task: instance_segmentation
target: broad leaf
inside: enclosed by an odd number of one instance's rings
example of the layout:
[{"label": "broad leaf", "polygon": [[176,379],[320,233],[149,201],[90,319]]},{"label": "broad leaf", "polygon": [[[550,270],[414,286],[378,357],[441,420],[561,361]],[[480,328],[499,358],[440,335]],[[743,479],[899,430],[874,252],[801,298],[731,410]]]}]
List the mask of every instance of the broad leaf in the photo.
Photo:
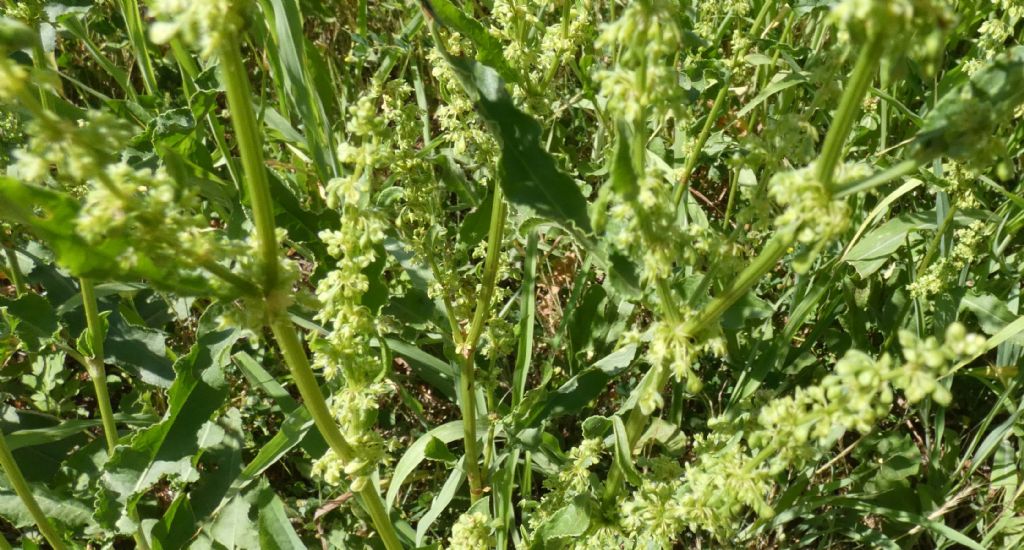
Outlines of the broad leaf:
[{"label": "broad leaf", "polygon": [[586,201],[578,185],[558,167],[554,159],[540,144],[541,128],[537,121],[516,107],[499,74],[492,68],[468,59],[448,56],[448,60],[458,75],[467,93],[474,99],[477,110],[499,142],[502,154],[499,165],[501,186],[509,201],[568,228],[590,233],[590,223]]}]

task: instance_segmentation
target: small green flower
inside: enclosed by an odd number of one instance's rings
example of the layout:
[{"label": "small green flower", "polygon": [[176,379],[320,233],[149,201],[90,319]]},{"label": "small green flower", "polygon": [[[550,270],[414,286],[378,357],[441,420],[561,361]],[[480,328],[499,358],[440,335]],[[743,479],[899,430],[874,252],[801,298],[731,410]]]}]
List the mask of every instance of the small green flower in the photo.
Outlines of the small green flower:
[{"label": "small green flower", "polygon": [[451,550],[484,550],[491,547],[491,532],[490,521],[487,515],[479,512],[462,514],[453,525],[448,547]]},{"label": "small green flower", "polygon": [[249,0],[154,0],[150,5],[151,14],[159,20],[150,27],[150,36],[154,43],[163,44],[177,36],[187,43],[196,47],[204,57],[214,56],[223,45],[236,40],[245,25],[244,12],[254,4]]}]

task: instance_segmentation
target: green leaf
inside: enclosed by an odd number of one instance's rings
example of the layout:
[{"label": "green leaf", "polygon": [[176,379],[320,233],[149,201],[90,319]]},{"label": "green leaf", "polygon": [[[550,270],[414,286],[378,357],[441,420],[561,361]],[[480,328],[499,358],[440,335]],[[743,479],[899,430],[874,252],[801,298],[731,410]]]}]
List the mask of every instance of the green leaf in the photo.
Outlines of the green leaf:
[{"label": "green leaf", "polygon": [[119,446],[104,467],[96,502],[96,518],[107,528],[128,535],[138,528],[134,510],[141,496],[166,476],[184,482],[195,481],[198,476],[194,463],[196,455],[202,450],[200,440],[207,423],[228,396],[228,388],[224,376],[224,368],[230,359],[230,348],[241,335],[237,329],[216,330],[217,310],[211,307],[201,319],[198,339],[188,355],[181,358],[175,365],[176,377],[168,393],[168,408],[162,420],[148,429],[137,432],[128,446]]},{"label": "green leaf", "polygon": [[991,140],[997,126],[1013,119],[1014,110],[1024,102],[1024,47],[1018,46],[991,61],[968,81],[945,94],[925,118],[923,126],[912,143],[912,149],[917,158],[928,159],[943,155],[958,159],[968,159],[984,153],[992,144]]},{"label": "green leaf", "polygon": [[582,497],[578,497],[569,504],[555,512],[537,528],[537,537],[542,541],[547,542],[582,536],[590,526],[590,513],[588,504]]},{"label": "green leaf", "polygon": [[[846,256],[846,260],[854,267],[862,278],[867,278],[883,266],[890,257],[909,241],[912,244],[918,242],[921,237],[916,231],[928,227],[923,220],[904,217],[899,217],[890,220],[877,228],[866,233],[849,251]],[[929,226],[934,228],[934,223]]]},{"label": "green leaf", "polygon": [[251,385],[262,390],[286,413],[292,413],[300,406],[297,400],[289,394],[287,390],[249,354],[243,351],[234,355],[234,361]]},{"label": "green leaf", "polygon": [[274,14],[272,21],[275,25],[275,34],[277,50],[284,78],[284,87],[302,119],[307,147],[313,158],[313,166],[322,182],[338,174],[337,160],[333,152],[331,133],[326,130],[328,124],[327,117],[321,96],[312,91],[312,78],[309,74],[310,66],[306,61],[305,56],[307,39],[302,30],[303,19],[298,0],[271,0]]},{"label": "green leaf", "polygon": [[204,519],[212,515],[232,487],[233,483],[242,471],[242,448],[245,442],[241,411],[233,407],[226,411],[214,422],[207,423],[205,436],[210,442],[200,446],[204,450],[196,462],[196,466],[203,474],[190,491],[189,498],[192,510],[197,518]]},{"label": "green leaf", "polygon": [[14,333],[29,352],[39,352],[60,328],[57,316],[52,306],[46,299],[39,295],[27,293],[14,300],[0,298],[0,308],[6,321],[12,328]]},{"label": "green leaf", "polygon": [[211,543],[210,548],[233,550],[238,549],[245,550],[259,547],[259,528],[250,518],[250,512],[252,508],[251,495],[239,495],[230,500],[217,516],[216,520],[205,529],[205,536],[201,537],[192,548],[204,548]]},{"label": "green leaf", "polygon": [[[393,507],[402,484],[426,457],[426,449],[431,440],[436,439],[445,444],[461,439],[463,435],[463,422],[459,420],[444,424],[431,430],[417,439],[406,451],[395,467],[385,500],[387,508]],[[477,435],[482,435],[482,431]]]},{"label": "green leaf", "polygon": [[258,524],[259,528],[259,547],[263,550],[303,550],[307,547],[298,536],[289,519],[282,500],[267,486],[260,489]]},{"label": "green leaf", "polygon": [[477,49],[476,59],[484,64],[495,68],[498,74],[508,82],[519,82],[520,78],[507,62],[504,56],[504,48],[500,41],[490,34],[484,26],[447,0],[421,0],[426,9],[438,20],[444,25],[458,32],[470,40]]},{"label": "green leaf", "polygon": [[633,485],[637,487],[642,486],[642,479],[633,462],[632,450],[624,424],[619,414],[611,417],[615,446],[614,460],[615,466],[623,473],[626,480]]},{"label": "green leaf", "polygon": [[458,461],[458,459],[447,447],[444,442],[435,437],[431,437],[428,441],[424,453],[425,457],[430,460],[441,462],[450,465]]},{"label": "green leaf", "polygon": [[386,339],[386,344],[391,351],[407,360],[410,367],[416,375],[437,389],[454,402],[456,398],[455,381],[455,369],[449,364],[421,350],[417,347],[398,340]]},{"label": "green leaf", "polygon": [[307,436],[313,426],[313,421],[311,415],[305,407],[301,407],[288,415],[282,423],[279,431],[271,440],[262,446],[259,452],[244,468],[235,484],[236,488],[242,488],[249,482],[283,457],[290,450],[302,442],[309,455],[319,457],[326,451],[327,446],[321,437],[312,438],[316,445],[306,445]]},{"label": "green leaf", "polygon": [[760,321],[770,318],[774,311],[773,307],[767,302],[759,297],[752,291],[747,293],[726,310],[721,319],[723,328],[730,330],[742,330],[749,322]]},{"label": "green leaf", "polygon": [[185,547],[199,529],[199,522],[192,511],[187,493],[180,493],[171,504],[160,520],[152,527],[150,535],[151,546],[155,550],[170,550]]},{"label": "green leaf", "polygon": [[109,326],[104,345],[104,351],[109,361],[129,371],[146,383],[161,388],[169,388],[174,380],[174,373],[171,361],[167,358],[166,335],[162,331],[130,324],[124,319],[119,311],[115,311],[109,318]]},{"label": "green leaf", "polygon": [[[606,356],[567,381],[554,392],[546,393],[542,388],[528,392],[523,404],[527,409],[516,413],[523,418],[515,424],[520,429],[536,426],[543,420],[549,420],[580,411],[607,389],[610,381],[627,370],[636,355],[637,347],[630,344]],[[544,396],[539,399],[531,399],[530,394]]]},{"label": "green leaf", "polygon": [[434,497],[430,507],[417,524],[415,544],[421,546],[428,530],[449,505],[462,485],[465,478],[465,474],[463,464],[466,457],[461,457],[457,462],[440,490]]},{"label": "green leaf", "polygon": [[576,183],[566,174],[559,169],[553,157],[540,146],[541,127],[532,117],[517,108],[505,88],[504,82],[494,69],[468,59],[448,56],[448,61],[455,70],[468,94],[474,99],[477,110],[499,142],[501,150],[499,181],[508,200],[515,205],[528,209],[569,229],[590,233],[590,224],[586,200]]},{"label": "green leaf", "polygon": [[[32,493],[45,515],[68,529],[80,530],[90,526],[95,526],[91,516],[91,508],[67,494],[63,494],[43,485],[36,484],[31,487]],[[35,526],[35,521],[13,490],[5,487],[0,490],[0,515],[5,519],[18,528],[31,528]]]},{"label": "green leaf", "polygon": [[[1018,316],[1012,313],[1005,301],[987,293],[982,293],[976,290],[969,290],[960,301],[960,311],[969,311],[975,315],[982,330],[989,335],[994,335],[1011,323],[1017,320]],[[1017,334],[1010,340],[1024,345],[1024,338]]]},{"label": "green leaf", "polygon": [[791,87],[808,82],[807,78],[803,73],[778,73],[772,80],[760,93],[744,105],[742,109],[735,114],[736,118],[742,118],[748,115],[752,110],[772,96]]},{"label": "green leaf", "polygon": [[[49,427],[25,429],[6,434],[8,448],[13,451],[18,449],[57,442],[82,433],[88,430],[96,428],[102,425],[101,419],[69,419]],[[117,424],[139,426],[147,426],[155,422],[156,418],[148,414],[131,415],[123,414],[115,414],[114,419]]]}]

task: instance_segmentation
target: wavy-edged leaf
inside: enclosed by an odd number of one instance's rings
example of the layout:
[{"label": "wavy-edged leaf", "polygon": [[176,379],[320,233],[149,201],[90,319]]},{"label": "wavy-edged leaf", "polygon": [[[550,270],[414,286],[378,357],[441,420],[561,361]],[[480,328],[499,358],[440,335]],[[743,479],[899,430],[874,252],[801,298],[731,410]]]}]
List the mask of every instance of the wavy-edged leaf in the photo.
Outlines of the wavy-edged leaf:
[{"label": "wavy-edged leaf", "polygon": [[117,447],[104,468],[96,501],[96,517],[102,524],[123,534],[129,534],[138,527],[134,512],[140,497],[162,479],[169,477],[182,481],[194,481],[198,475],[195,466],[196,455],[202,450],[203,432],[211,418],[229,394],[223,371],[230,358],[230,348],[241,335],[237,329],[216,330],[215,312],[209,309],[200,321],[200,333],[189,354],[181,358],[175,365],[176,377],[168,393],[168,408],[162,420],[148,429],[136,433],[129,444]]},{"label": "wavy-edged leaf", "polygon": [[29,352],[39,352],[60,328],[58,318],[52,306],[46,299],[38,294],[27,293],[13,300],[0,297],[0,312],[15,334]]},{"label": "wavy-edged leaf", "polygon": [[[45,515],[64,527],[71,529],[81,529],[94,524],[91,515],[91,509],[81,502],[69,496],[55,492],[50,488],[37,484],[32,486],[32,492],[37,502]],[[0,490],[0,515],[18,528],[27,528],[36,526],[34,520],[20,499],[13,490],[5,487]]]}]

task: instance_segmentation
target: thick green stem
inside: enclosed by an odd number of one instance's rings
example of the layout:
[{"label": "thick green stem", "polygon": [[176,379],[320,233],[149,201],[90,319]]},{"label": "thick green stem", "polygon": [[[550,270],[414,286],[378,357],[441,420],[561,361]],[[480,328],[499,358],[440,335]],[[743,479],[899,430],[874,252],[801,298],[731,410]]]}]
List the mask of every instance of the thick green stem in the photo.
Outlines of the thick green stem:
[{"label": "thick green stem", "polygon": [[[356,452],[344,437],[328,407],[311,368],[303,345],[295,327],[285,312],[279,312],[272,315],[270,326],[306,407],[313,419],[316,426],[333,451],[344,463],[348,463],[356,456]],[[366,483],[358,493],[386,547],[390,550],[403,548],[379,495],[372,483]]]},{"label": "thick green stem", "polygon": [[266,293],[276,289],[279,278],[278,268],[279,248],[273,214],[273,205],[266,174],[260,133],[253,107],[247,73],[238,44],[233,41],[226,41],[225,46],[220,49],[220,68],[229,108],[244,172],[244,179],[250,203],[264,274],[263,288]]},{"label": "thick green stem", "polygon": [[79,283],[92,347],[91,354],[85,358],[88,373],[93,382],[108,450],[112,454],[117,444],[118,435],[108,391],[105,368],[103,341],[105,336],[98,310],[94,287],[92,281],[82,278]]},{"label": "thick green stem", "polygon": [[758,282],[760,278],[774,267],[778,261],[786,254],[787,250],[794,240],[794,232],[787,230],[783,230],[773,238],[747,268],[743,270],[730,288],[724,293],[711,300],[698,314],[687,321],[683,328],[684,333],[691,336],[698,334],[718,321],[722,314],[742,297]]},{"label": "thick green stem", "polygon": [[[237,40],[228,40],[219,51],[221,72],[239,150],[264,272],[263,290],[270,327],[304,401],[318,429],[337,456],[346,464],[357,455],[339,429],[316,380],[297,330],[289,318],[283,305],[288,302],[281,296],[288,290],[279,288],[279,248],[273,214],[273,205],[265,169],[261,138],[251,100],[251,93]],[[372,483],[367,483],[357,492],[386,548],[393,550],[401,549],[402,545],[379,494]]]},{"label": "thick green stem", "polygon": [[[81,278],[79,282],[92,349],[89,356],[74,357],[84,365],[93,384],[102,423],[104,436],[107,444],[108,453],[112,456],[118,441],[118,434],[108,390],[105,370],[104,345],[105,333],[99,313],[94,285],[90,279]],[[148,550],[149,546],[141,525],[133,535],[137,548]]]},{"label": "thick green stem", "polygon": [[464,465],[470,487],[471,501],[475,502],[483,494],[486,481],[477,461],[479,451],[476,439],[477,430],[476,423],[477,418],[475,388],[475,357],[478,342],[486,322],[490,318],[491,302],[496,281],[505,219],[505,206],[501,187],[495,184],[483,277],[475,311],[470,328],[462,344],[463,358],[459,382],[461,412],[463,420],[465,455]]},{"label": "thick green stem", "polygon": [[4,434],[0,430],[0,463],[11,485],[32,517],[41,533],[54,550],[64,550],[68,548],[63,539],[42,510],[33,495],[22,473],[8,447]]},{"label": "thick green stem", "polygon": [[27,287],[24,276],[19,266],[16,253],[13,248],[3,245],[4,251],[9,268],[8,269],[10,278],[15,288],[16,295],[20,296],[26,291]]},{"label": "thick green stem", "polygon": [[862,49],[848,81],[839,106],[833,119],[816,165],[818,179],[827,189],[831,189],[836,166],[840,160],[845,142],[852,128],[864,97],[876,73],[876,69],[884,49],[884,43],[881,37],[872,37]]}]

